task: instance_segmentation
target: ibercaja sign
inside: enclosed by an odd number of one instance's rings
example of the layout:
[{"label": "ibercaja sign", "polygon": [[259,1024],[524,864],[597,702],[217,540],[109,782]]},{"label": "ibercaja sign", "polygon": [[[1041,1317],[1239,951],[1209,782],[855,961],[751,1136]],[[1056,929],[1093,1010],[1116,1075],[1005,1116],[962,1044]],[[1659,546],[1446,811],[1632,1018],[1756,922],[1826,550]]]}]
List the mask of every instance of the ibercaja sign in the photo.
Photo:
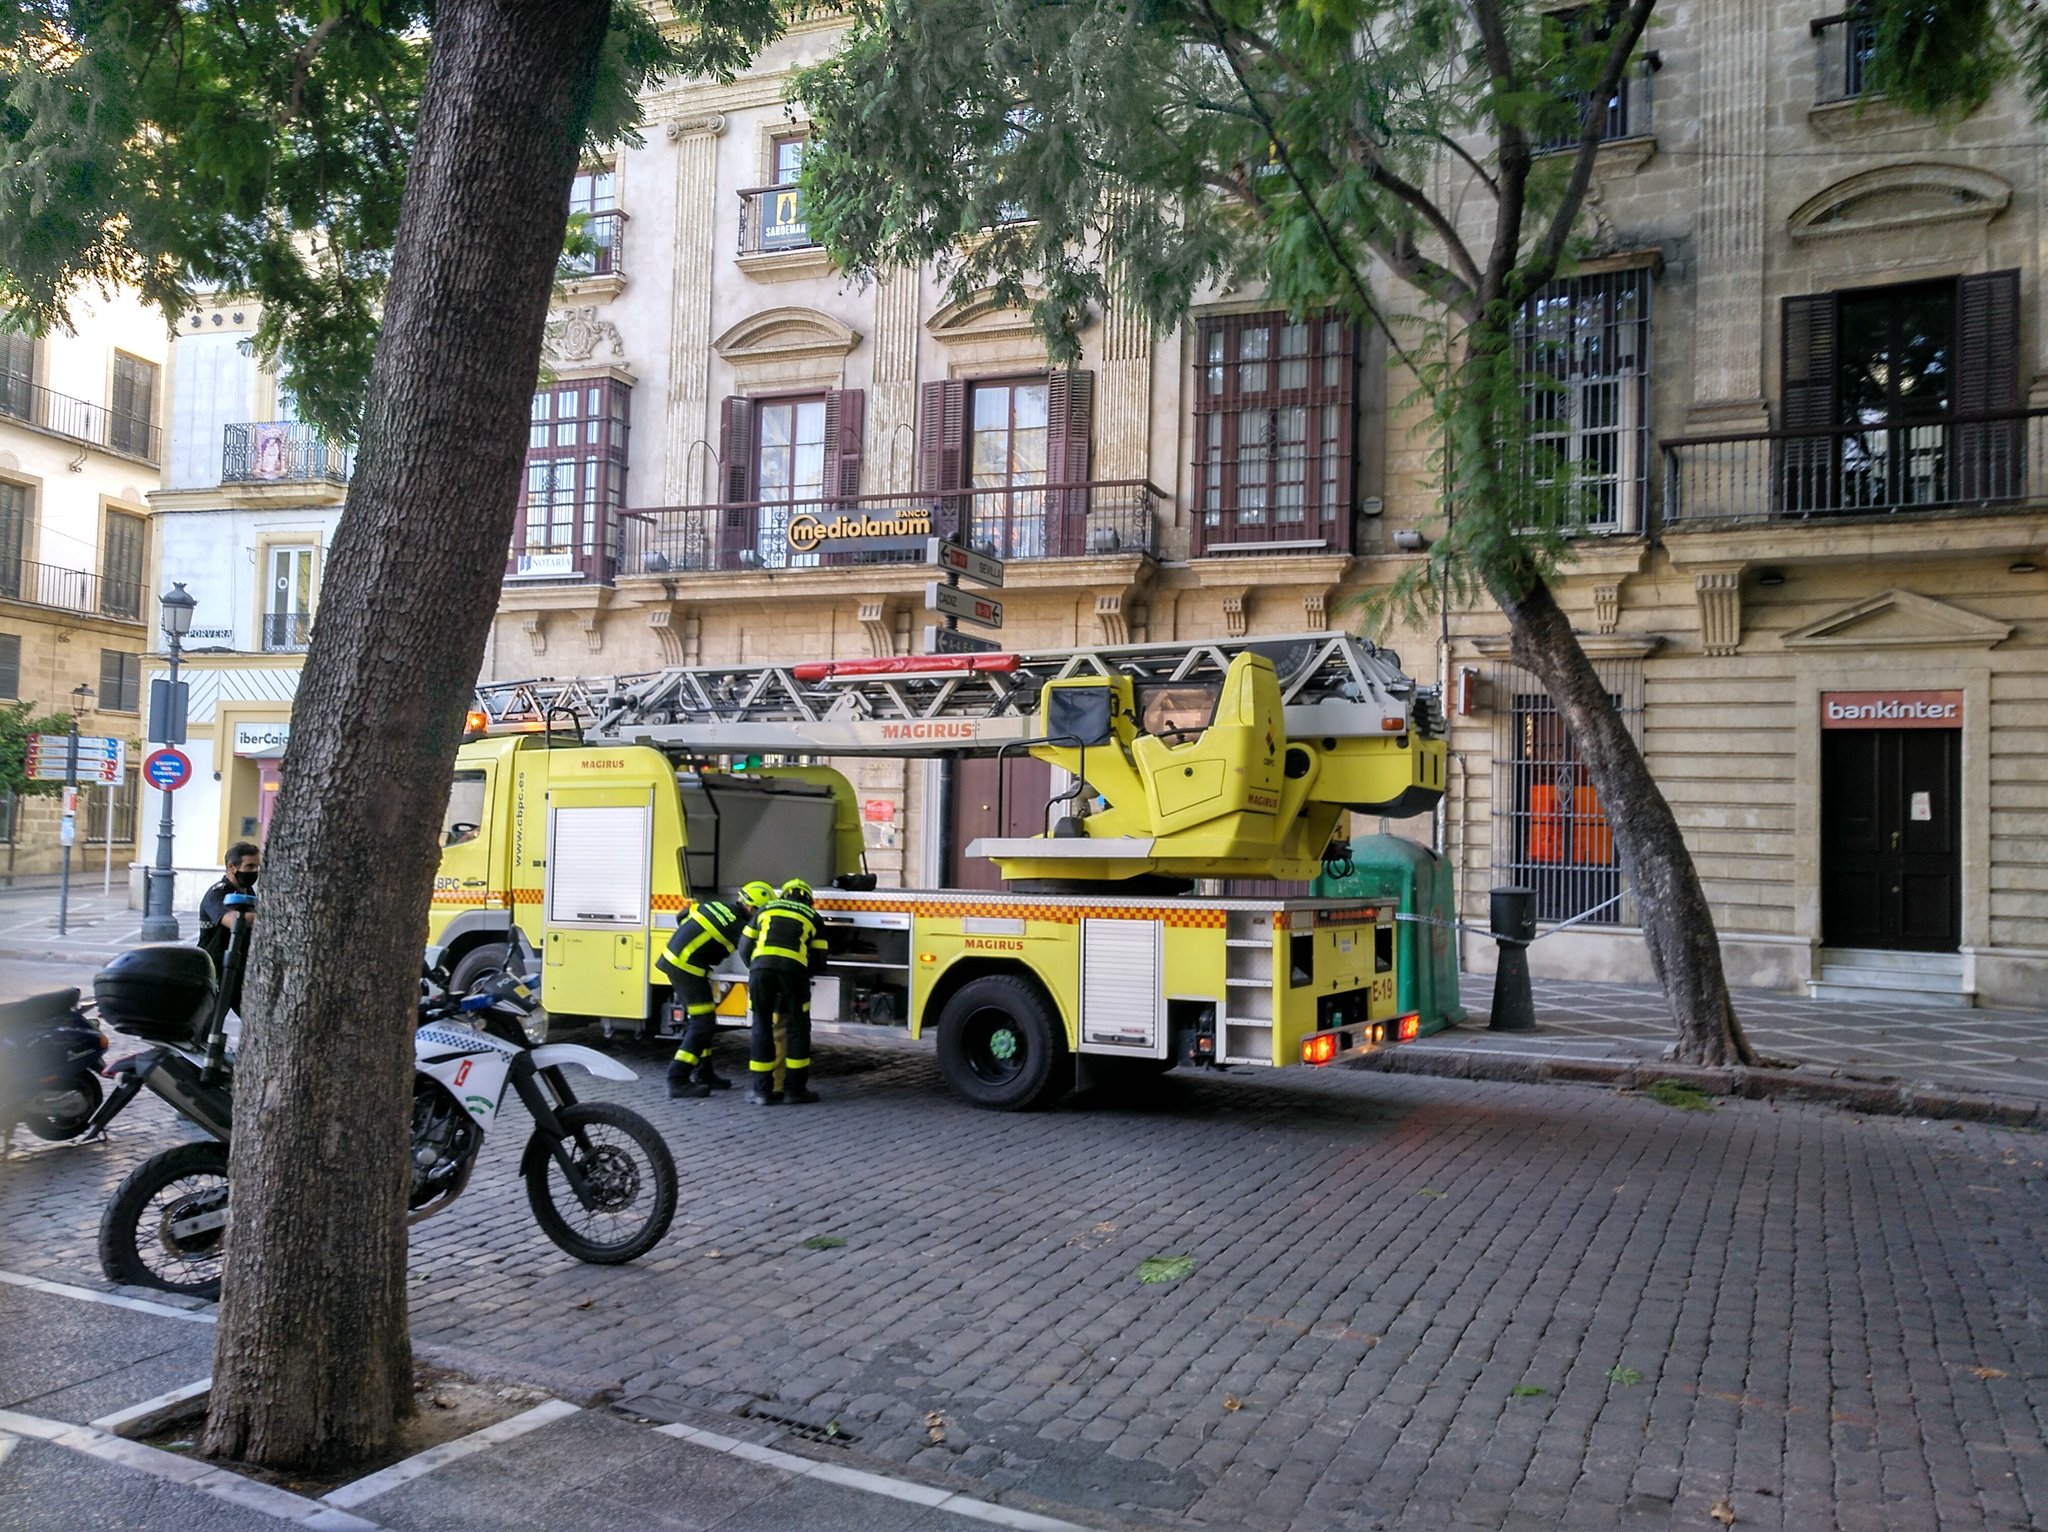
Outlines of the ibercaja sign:
[{"label": "ibercaja sign", "polygon": [[1832,692],[1822,693],[1822,729],[1956,729],[1962,726],[1963,693],[1957,690],[1917,690],[1909,691],[1874,691]]}]

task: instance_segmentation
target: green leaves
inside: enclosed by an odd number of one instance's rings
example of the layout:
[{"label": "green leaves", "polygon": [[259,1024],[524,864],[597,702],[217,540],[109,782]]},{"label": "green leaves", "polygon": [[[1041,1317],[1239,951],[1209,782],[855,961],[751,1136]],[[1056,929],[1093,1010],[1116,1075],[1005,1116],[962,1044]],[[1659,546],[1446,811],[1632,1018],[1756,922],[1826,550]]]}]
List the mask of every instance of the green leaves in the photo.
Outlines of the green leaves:
[{"label": "green leaves", "polygon": [[29,741],[35,734],[55,734],[67,732],[72,724],[72,715],[65,713],[36,715],[31,701],[0,703],[0,791],[33,796],[53,795],[61,790],[62,783],[33,780],[26,775],[26,754]]},{"label": "green leaves", "polygon": [[[430,0],[238,0],[234,6],[175,5],[164,0],[35,1],[0,10],[0,302],[38,331],[67,324],[71,296],[91,284],[131,283],[175,323],[195,289],[227,290],[261,305],[254,348],[290,385],[301,415],[333,439],[353,439],[361,413],[430,50]],[[631,137],[641,88],[680,57],[634,0],[616,0],[591,122],[592,143]]]},{"label": "green leaves", "polygon": [[1140,1284],[1154,1284],[1179,1280],[1191,1274],[1196,1264],[1193,1257],[1186,1255],[1148,1257],[1141,1261],[1135,1273]]},{"label": "green leaves", "polygon": [[1707,1096],[1697,1088],[1676,1080],[1666,1079],[1654,1082],[1645,1089],[1645,1093],[1658,1102],[1672,1108],[1689,1111],[1713,1111],[1713,1105]]},{"label": "green leaves", "polygon": [[801,1247],[808,1250],[819,1251],[844,1247],[847,1243],[845,1238],[833,1235],[821,1235],[802,1240]]}]

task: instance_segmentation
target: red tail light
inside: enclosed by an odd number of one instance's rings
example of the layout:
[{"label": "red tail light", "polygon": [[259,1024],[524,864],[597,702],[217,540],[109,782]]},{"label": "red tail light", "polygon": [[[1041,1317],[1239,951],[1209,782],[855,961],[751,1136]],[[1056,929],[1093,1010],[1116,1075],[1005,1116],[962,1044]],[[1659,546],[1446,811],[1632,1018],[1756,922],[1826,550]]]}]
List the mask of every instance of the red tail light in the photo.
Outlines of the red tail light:
[{"label": "red tail light", "polygon": [[1398,1018],[1398,1037],[1400,1041],[1413,1040],[1419,1036],[1420,1026],[1418,1013],[1411,1013]]},{"label": "red tail light", "polygon": [[1313,1065],[1325,1064],[1333,1060],[1337,1052],[1337,1040],[1334,1034],[1325,1034],[1304,1039],[1302,1046],[1303,1062]]}]

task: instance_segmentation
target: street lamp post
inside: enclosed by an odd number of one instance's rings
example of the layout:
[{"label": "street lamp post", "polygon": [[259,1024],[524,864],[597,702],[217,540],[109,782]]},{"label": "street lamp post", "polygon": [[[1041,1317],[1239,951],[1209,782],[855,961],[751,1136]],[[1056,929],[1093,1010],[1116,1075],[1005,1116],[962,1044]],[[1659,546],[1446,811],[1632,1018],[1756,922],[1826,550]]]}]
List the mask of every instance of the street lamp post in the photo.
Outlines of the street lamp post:
[{"label": "street lamp post", "polygon": [[[183,708],[180,704],[179,673],[183,639],[190,630],[197,602],[181,582],[174,582],[172,589],[160,598],[162,630],[167,640],[169,672],[165,703],[153,734],[165,736],[158,742],[170,746],[184,743]],[[173,912],[175,870],[173,860],[173,794],[164,789],[155,863],[146,880],[145,916],[141,928],[142,939],[151,942],[174,942],[180,940],[179,924]]]}]

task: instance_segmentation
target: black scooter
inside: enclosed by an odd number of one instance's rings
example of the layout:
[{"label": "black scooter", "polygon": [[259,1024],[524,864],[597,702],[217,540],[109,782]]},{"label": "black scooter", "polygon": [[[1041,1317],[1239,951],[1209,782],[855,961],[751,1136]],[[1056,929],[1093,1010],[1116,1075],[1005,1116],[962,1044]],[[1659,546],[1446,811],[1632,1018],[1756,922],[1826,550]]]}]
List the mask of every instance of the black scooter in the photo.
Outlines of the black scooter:
[{"label": "black scooter", "polygon": [[24,1127],[38,1139],[60,1141],[78,1138],[92,1127],[103,1095],[98,1073],[109,1041],[79,1007],[79,990],[67,988],[0,1005],[0,1155],[10,1150],[15,1127]]}]

